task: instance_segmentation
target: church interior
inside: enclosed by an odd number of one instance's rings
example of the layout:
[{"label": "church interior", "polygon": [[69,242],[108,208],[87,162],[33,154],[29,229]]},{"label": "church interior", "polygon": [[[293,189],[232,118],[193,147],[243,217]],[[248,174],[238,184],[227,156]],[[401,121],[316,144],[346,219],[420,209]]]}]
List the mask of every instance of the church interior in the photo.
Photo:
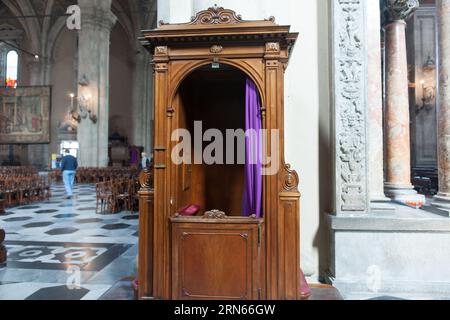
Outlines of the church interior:
[{"label": "church interior", "polygon": [[414,300],[450,300],[450,207],[450,98],[448,87],[450,68],[450,0],[79,0],[0,0],[0,300]]}]

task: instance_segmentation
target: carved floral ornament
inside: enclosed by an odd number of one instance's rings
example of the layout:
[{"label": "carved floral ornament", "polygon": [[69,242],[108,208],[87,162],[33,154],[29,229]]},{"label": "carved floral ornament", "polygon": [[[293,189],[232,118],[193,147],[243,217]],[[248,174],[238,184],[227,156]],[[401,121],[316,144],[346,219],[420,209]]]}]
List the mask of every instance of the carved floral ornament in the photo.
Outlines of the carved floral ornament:
[{"label": "carved floral ornament", "polygon": [[155,55],[166,55],[168,54],[168,50],[167,46],[157,46],[155,49]]},{"label": "carved floral ornament", "polygon": [[266,52],[271,53],[279,53],[280,51],[280,44],[277,42],[268,42],[270,43],[266,43]]},{"label": "carved floral ornament", "polygon": [[223,51],[223,47],[220,45],[214,45],[210,48],[210,52],[214,54],[217,54],[222,52]]},{"label": "carved floral ornament", "polygon": [[218,210],[214,209],[216,210],[206,211],[204,217],[207,219],[226,219],[227,217],[226,213],[222,211]]},{"label": "carved floral ornament", "polygon": [[418,9],[420,5],[419,0],[386,0],[385,5],[385,13],[387,21],[390,22],[401,20],[406,20]]},{"label": "carved floral ornament", "polygon": [[233,10],[225,9],[223,7],[219,7],[216,5],[207,10],[199,12],[195,17],[192,17],[190,24],[234,24],[239,23],[243,21],[241,15],[237,15]]},{"label": "carved floral ornament", "polygon": [[151,169],[147,168],[145,168],[139,175],[139,183],[142,189],[149,189],[153,188],[153,174]]},{"label": "carved floral ornament", "polygon": [[284,168],[284,172],[285,172],[283,187],[284,191],[297,191],[298,189],[299,181],[299,177],[296,171],[291,169],[291,165],[290,164],[286,164]]}]

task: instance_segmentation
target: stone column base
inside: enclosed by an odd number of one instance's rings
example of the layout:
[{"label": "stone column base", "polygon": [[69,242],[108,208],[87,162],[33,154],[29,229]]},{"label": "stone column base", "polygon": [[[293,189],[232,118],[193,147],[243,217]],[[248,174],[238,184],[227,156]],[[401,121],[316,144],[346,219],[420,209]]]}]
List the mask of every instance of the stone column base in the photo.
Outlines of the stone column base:
[{"label": "stone column base", "polygon": [[442,194],[437,194],[433,199],[432,204],[431,202],[432,206],[433,206],[441,210],[446,211],[449,217],[450,217],[450,197],[447,196]]},{"label": "stone column base", "polygon": [[408,186],[402,186],[389,184],[385,184],[385,189],[386,195],[394,201],[411,207],[420,208],[424,206],[426,202],[426,199],[424,195],[419,194],[414,190],[412,185]]},{"label": "stone column base", "polygon": [[390,198],[386,197],[384,193],[382,194],[371,194],[370,199],[371,202],[376,203],[390,202],[391,200]]},{"label": "stone column base", "polygon": [[382,194],[372,194],[370,198],[370,208],[372,212],[376,212],[378,211],[382,212],[391,211],[395,211],[395,207],[391,204],[391,199],[387,197],[386,197],[383,192]]}]

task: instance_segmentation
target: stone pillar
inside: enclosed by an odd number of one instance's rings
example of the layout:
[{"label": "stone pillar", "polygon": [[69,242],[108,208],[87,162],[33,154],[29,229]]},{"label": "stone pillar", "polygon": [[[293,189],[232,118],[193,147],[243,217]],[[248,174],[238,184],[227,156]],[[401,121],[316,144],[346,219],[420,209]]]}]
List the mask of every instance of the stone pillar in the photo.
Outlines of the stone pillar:
[{"label": "stone pillar", "polygon": [[450,211],[450,91],[449,83],[450,69],[450,0],[437,0],[438,30],[439,38],[438,42],[439,58],[439,81],[438,120],[438,158],[439,180],[439,191],[438,195],[434,197],[433,206]]},{"label": "stone pillar", "polygon": [[150,64],[150,56],[143,48],[142,51],[136,54],[135,61],[134,86],[133,85],[134,91],[133,95],[134,103],[133,115],[134,131],[134,137],[133,142],[136,146],[140,146],[144,147],[145,151],[150,154],[152,152],[151,147],[151,141],[153,136],[151,122],[153,118],[153,105],[152,101],[153,95],[153,77],[152,68]]},{"label": "stone pillar", "polygon": [[369,141],[368,147],[369,161],[369,188],[371,205],[371,209],[376,210],[385,210],[390,208],[385,203],[391,200],[384,195],[384,155],[383,132],[383,105],[382,94],[381,35],[381,28],[380,5],[378,1],[366,1],[366,8],[367,15],[366,20],[367,27],[368,75],[368,98],[367,102],[368,112],[368,119]]},{"label": "stone pillar", "polygon": [[[78,76],[79,80],[78,95],[78,103],[83,105],[83,109],[92,111],[90,115],[81,112],[82,118],[77,131],[77,136],[80,147],[79,161],[80,166],[91,167],[104,167],[108,165],[109,107],[109,77],[110,33],[117,19],[111,11],[111,0],[78,0],[82,15],[82,26],[79,32],[78,55]],[[98,121],[91,120],[96,116]]]},{"label": "stone pillar", "polygon": [[143,103],[142,103],[144,91],[143,80],[143,67],[144,53],[142,49],[141,51],[137,52],[134,58],[134,67],[133,90],[133,139],[132,143],[137,146],[143,146],[144,133],[143,129]]},{"label": "stone pillar", "polygon": [[386,194],[394,200],[412,206],[422,206],[425,202],[425,196],[418,194],[413,188],[411,181],[410,129],[410,122],[408,88],[407,52],[406,49],[406,20],[419,6],[419,0],[386,0],[386,13],[387,23],[385,27],[386,49],[386,99],[385,126],[386,146],[386,179],[385,188]]}]

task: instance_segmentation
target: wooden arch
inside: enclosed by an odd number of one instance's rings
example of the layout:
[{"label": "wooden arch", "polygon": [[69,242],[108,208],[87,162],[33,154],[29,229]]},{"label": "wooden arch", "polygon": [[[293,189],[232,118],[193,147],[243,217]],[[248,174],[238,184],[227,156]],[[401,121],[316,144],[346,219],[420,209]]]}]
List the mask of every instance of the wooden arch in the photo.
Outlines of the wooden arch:
[{"label": "wooden arch", "polygon": [[[180,86],[187,77],[201,67],[215,62],[215,58],[208,58],[208,59],[197,61],[193,61],[188,63],[176,74],[172,77],[171,82],[171,88],[174,88],[169,94],[169,101],[173,101],[173,99],[179,89]],[[237,61],[230,59],[221,59],[219,63],[231,66],[237,69],[242,72],[250,78],[255,84],[261,97],[262,104],[264,105],[264,101],[265,93],[263,86],[263,80],[261,76],[257,71],[253,69],[243,61]]]}]

